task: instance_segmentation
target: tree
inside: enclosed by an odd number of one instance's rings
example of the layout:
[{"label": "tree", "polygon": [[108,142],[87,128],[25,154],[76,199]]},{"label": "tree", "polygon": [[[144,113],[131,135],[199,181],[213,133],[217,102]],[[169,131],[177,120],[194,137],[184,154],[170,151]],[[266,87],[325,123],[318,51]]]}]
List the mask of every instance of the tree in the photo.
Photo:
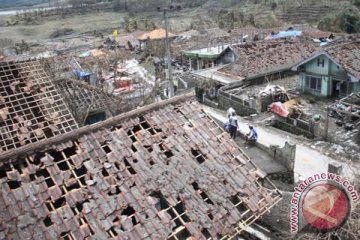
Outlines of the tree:
[{"label": "tree", "polygon": [[333,32],[342,31],[348,33],[360,33],[360,15],[358,11],[355,7],[351,7],[353,8],[347,8],[341,11],[339,14],[335,15],[328,15],[324,17],[319,21],[318,26],[319,29],[325,31],[329,31]]},{"label": "tree", "polygon": [[352,2],[355,6],[360,7],[360,0],[352,0]]},{"label": "tree", "polygon": [[348,33],[355,33],[360,32],[360,16],[358,12],[359,11],[353,11],[353,9],[349,8],[350,9],[345,9],[340,15],[340,20],[339,18],[340,24],[340,28],[344,31]]},{"label": "tree", "polygon": [[339,27],[337,26],[335,17],[333,16],[329,16],[329,15],[324,17],[319,21],[318,26],[318,28],[323,31],[335,32],[339,31]]}]

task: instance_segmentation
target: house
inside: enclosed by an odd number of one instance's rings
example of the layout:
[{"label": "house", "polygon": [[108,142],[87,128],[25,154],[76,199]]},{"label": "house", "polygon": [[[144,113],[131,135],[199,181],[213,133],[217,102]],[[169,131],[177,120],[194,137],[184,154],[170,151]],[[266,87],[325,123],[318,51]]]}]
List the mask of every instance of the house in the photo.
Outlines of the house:
[{"label": "house", "polygon": [[[296,73],[291,69],[294,65],[310,56],[319,48],[316,43],[310,42],[302,42],[291,40],[275,40],[271,41],[261,41],[241,44],[230,46],[235,55],[236,61],[220,68],[217,68],[206,71],[205,70],[196,72],[196,74],[205,78],[209,78],[223,85],[217,93],[217,98],[218,106],[222,109],[227,109],[231,106],[236,107],[238,113],[243,116],[253,114],[267,110],[267,106],[279,98],[270,95],[263,97],[259,95],[254,97],[248,90],[250,86],[259,85],[265,83],[269,83],[281,79],[281,84],[293,85],[295,83],[294,76]],[[285,100],[284,95],[280,92],[279,97]],[[257,94],[258,92],[263,89],[258,89]]]},{"label": "house", "polygon": [[181,56],[188,61],[189,69],[192,70],[199,70],[209,68],[220,65],[223,65],[234,61],[234,55],[230,47],[230,34],[227,32],[218,28],[213,28],[199,31],[201,35],[196,35],[196,42],[198,43],[185,50],[181,51]]},{"label": "house", "polygon": [[[41,59],[43,65],[46,66],[45,70],[49,75],[58,93],[60,94],[67,104],[68,109],[78,124],[78,126],[82,126],[104,120],[127,110],[129,110],[122,98],[113,95],[107,92],[108,89],[98,87],[95,82],[90,82],[90,84],[85,81],[79,81],[76,76],[68,73],[69,68],[78,66],[81,69],[80,65],[75,58],[59,58],[56,57],[52,58]],[[95,62],[98,58],[94,56],[90,56],[85,59],[81,59],[81,64],[88,66]],[[98,56],[101,57],[106,56],[105,53]],[[100,79],[100,83],[105,80]]]},{"label": "house", "polygon": [[[254,165],[231,138],[203,110],[191,95],[187,94],[131,111],[90,126],[86,126],[69,133],[60,135],[21,147],[15,151],[8,151],[0,154],[0,210],[2,219],[0,231],[0,239],[110,239],[234,239],[247,227],[281,200],[281,194],[267,179],[264,173]],[[265,187],[261,184],[267,182]]]},{"label": "house", "polygon": [[210,45],[209,47],[200,49],[184,51],[182,51],[182,56],[188,59],[189,69],[192,70],[199,70],[208,68],[212,68],[216,66],[230,63],[234,61],[235,57],[231,49],[228,45],[223,45],[225,44],[221,43],[217,45]]},{"label": "house", "polygon": [[[286,75],[292,75],[296,74],[291,69],[292,66],[310,56],[318,49],[315,43],[302,43],[298,41],[290,40],[274,40],[272,41],[263,41],[243,43],[230,46],[226,46],[222,48],[210,48],[183,52],[183,54],[188,55],[192,63],[195,58],[199,70],[203,69],[203,66],[209,66],[209,62],[205,61],[210,58],[211,66],[220,66],[213,70],[209,70],[209,74],[204,71],[200,71],[199,74],[205,77],[209,77],[216,81],[223,79],[228,79],[223,83],[230,83],[241,80],[247,80],[252,82],[253,84],[265,81],[265,76],[268,80],[273,79],[282,78]],[[222,64],[226,66],[221,67]]]},{"label": "house", "polygon": [[264,41],[249,43],[235,45],[231,47],[235,55],[235,62],[219,70],[219,72],[225,73],[232,76],[248,80],[253,79],[262,79],[266,76],[275,75],[274,78],[285,72],[291,73],[291,68],[293,65],[306,58],[316,51],[316,44],[298,42],[293,40],[276,40],[274,41]]},{"label": "house", "polygon": [[360,41],[358,40],[348,42],[336,44],[325,48],[302,61],[292,68],[295,71],[299,72],[299,89],[303,92],[310,93],[317,96],[326,97],[342,97],[354,92],[360,92],[360,85],[359,81],[360,77]]}]

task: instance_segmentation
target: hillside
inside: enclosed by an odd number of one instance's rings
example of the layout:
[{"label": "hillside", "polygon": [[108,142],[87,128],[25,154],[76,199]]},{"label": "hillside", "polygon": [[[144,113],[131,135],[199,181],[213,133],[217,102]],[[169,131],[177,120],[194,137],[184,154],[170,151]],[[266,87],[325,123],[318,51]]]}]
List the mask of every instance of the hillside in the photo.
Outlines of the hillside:
[{"label": "hillside", "polygon": [[36,5],[46,3],[47,3],[51,0],[1,0],[1,2],[0,9],[11,8],[27,7]]},{"label": "hillside", "polygon": [[168,12],[171,30],[176,32],[194,29],[200,30],[208,28],[219,27],[227,31],[232,29],[253,26],[259,28],[268,28],[285,27],[291,24],[307,24],[325,31],[355,33],[360,31],[360,0],[296,0],[292,1],[286,0],[162,0],[68,0],[2,0],[1,7],[19,7],[32,4],[43,4],[50,1],[52,6],[67,5],[73,5],[72,8],[41,9],[33,12],[21,12],[12,16],[5,16],[0,19],[0,48],[14,45],[24,40],[28,42],[45,41],[53,36],[62,37],[61,33],[68,33],[75,36],[87,33],[106,34],[115,29],[121,29],[124,33],[138,30],[147,31],[153,28],[163,26],[163,12],[158,10],[168,6]]}]

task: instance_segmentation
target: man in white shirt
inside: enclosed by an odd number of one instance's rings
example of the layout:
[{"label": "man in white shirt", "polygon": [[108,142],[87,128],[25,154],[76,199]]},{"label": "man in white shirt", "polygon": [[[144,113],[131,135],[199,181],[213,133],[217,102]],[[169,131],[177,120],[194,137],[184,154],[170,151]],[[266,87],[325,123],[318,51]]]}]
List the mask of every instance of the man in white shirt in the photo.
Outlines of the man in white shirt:
[{"label": "man in white shirt", "polygon": [[234,110],[231,106],[227,111],[228,117],[230,119],[232,115],[233,117],[233,114],[236,114],[235,108]]},{"label": "man in white shirt", "polygon": [[235,140],[237,132],[238,124],[238,122],[235,112],[233,112],[229,119],[230,124],[229,129],[230,134],[231,138],[233,138]]}]

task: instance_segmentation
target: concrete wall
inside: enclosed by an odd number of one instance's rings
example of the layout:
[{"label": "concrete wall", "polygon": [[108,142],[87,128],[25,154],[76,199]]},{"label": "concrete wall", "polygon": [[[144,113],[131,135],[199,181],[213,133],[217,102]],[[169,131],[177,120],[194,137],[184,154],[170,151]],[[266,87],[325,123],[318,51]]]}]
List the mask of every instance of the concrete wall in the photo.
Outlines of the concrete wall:
[{"label": "concrete wall", "polygon": [[219,107],[219,103],[216,102],[209,99],[205,97],[204,100],[205,101],[202,103],[206,105],[214,108],[218,108]]},{"label": "concrete wall", "polygon": [[292,172],[294,171],[295,159],[296,149],[296,145],[292,143],[286,142],[285,141],[285,145],[282,147],[281,147],[277,145],[270,145],[270,147],[268,151],[274,158],[277,161],[284,166],[290,171]]},{"label": "concrete wall", "polygon": [[306,137],[310,138],[314,138],[314,127],[315,127],[313,123],[302,120],[297,119],[285,118],[277,116],[275,116],[275,118],[272,123],[273,127],[279,128],[280,129],[291,133],[297,135],[303,135]]},{"label": "concrete wall", "polygon": [[253,108],[251,107],[251,103],[250,103],[239,98],[233,95],[227,93],[221,90],[220,90],[217,99],[218,97],[219,107],[221,109],[226,110],[231,107],[235,109],[237,114],[241,116],[248,116],[252,114],[256,114],[258,112]]},{"label": "concrete wall", "polygon": [[[230,107],[238,108],[237,113],[242,116],[246,116],[260,112],[266,111],[268,105],[272,104],[272,99],[255,98],[251,98],[247,100],[244,100],[234,95],[230,95],[227,91],[241,87],[247,85],[257,85],[262,84],[266,81],[264,76],[258,76],[260,77],[249,78],[234,84],[234,85],[222,87],[219,91],[218,99],[219,103],[219,108],[226,110]],[[292,71],[288,70],[280,73],[276,73],[267,75],[267,79],[271,80],[271,81],[279,79],[280,77],[283,78],[295,75],[296,73]]]},{"label": "concrete wall", "polygon": [[273,173],[268,176],[270,179],[279,181],[286,182],[289,184],[293,184],[294,182],[294,171],[295,163],[296,145],[292,143],[286,142],[285,143],[283,147],[281,147],[278,145],[271,145],[268,147],[258,142],[256,142],[256,146],[270,154],[274,159],[276,161],[287,169],[287,171]]}]

